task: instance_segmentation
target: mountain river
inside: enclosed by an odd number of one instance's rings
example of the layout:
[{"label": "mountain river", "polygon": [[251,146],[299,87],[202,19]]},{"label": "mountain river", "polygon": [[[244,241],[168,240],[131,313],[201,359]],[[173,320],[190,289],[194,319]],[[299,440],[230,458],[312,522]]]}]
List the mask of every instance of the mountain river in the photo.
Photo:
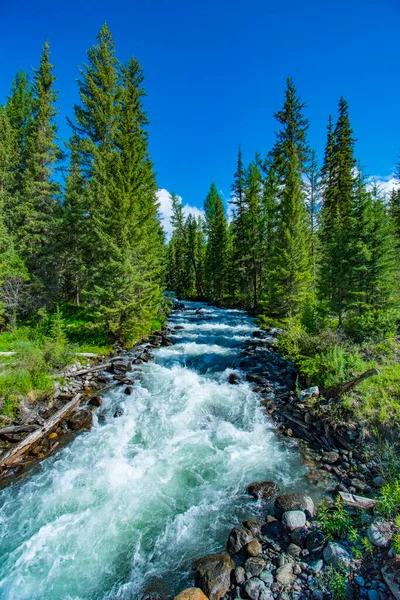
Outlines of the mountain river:
[{"label": "mountain river", "polygon": [[[238,367],[241,355],[256,328],[253,321],[245,312],[219,309],[193,302],[185,302],[186,310],[173,313],[169,321],[174,345],[155,350],[153,361],[135,368],[134,394],[127,397],[120,386],[104,393],[102,407],[96,411],[93,429],[77,436],[74,441],[30,471],[25,479],[18,479],[0,493],[0,600],[137,600],[153,592],[169,597],[193,583],[192,559],[224,549],[230,529],[245,518],[262,517],[265,511],[258,502],[246,494],[247,485],[256,481],[276,481],[284,491],[304,490],[306,469],[296,447],[278,438],[257,394]],[[232,386],[227,379],[234,371],[241,383]],[[123,414],[114,418],[117,408]]]}]

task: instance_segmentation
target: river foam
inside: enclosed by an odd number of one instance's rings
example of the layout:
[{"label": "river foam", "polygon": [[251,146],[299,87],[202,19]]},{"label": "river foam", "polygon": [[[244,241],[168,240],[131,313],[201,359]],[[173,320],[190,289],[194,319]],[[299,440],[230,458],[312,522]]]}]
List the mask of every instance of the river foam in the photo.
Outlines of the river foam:
[{"label": "river foam", "polygon": [[[306,471],[297,452],[276,437],[273,427],[248,383],[228,384],[228,376],[237,366],[241,349],[254,330],[254,323],[245,313],[205,307],[200,315],[198,303],[186,303],[189,309],[172,317],[170,324],[184,327],[174,333],[176,345],[155,351],[155,362],[143,365],[132,396],[126,396],[120,387],[105,394],[100,418],[91,431],[80,435],[68,446],[33,470],[25,481],[17,482],[0,493],[0,598],[10,600],[126,600],[140,597],[150,590],[170,595],[191,582],[191,560],[203,554],[223,549],[229,530],[242,518],[258,515],[261,507],[244,492],[252,481],[271,480],[278,482],[282,489],[296,489]],[[124,414],[117,418],[113,416],[118,406]]]}]

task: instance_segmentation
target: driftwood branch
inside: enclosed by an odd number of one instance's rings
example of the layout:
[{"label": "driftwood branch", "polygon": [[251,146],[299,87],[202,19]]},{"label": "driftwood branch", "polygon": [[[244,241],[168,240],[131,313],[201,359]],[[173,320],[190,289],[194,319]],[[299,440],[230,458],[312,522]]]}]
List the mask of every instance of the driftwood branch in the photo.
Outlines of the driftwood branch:
[{"label": "driftwood branch", "polygon": [[87,369],[85,369],[72,373],[72,376],[79,376],[94,372],[101,370],[106,369],[112,365],[112,364],[113,363],[109,362],[107,363],[103,363],[100,365]]},{"label": "driftwood branch", "polygon": [[323,391],[323,396],[327,399],[338,398],[349,391],[355,387],[360,383],[366,379],[372,376],[380,374],[376,368],[372,368],[357,376],[343,383],[330,387]]},{"label": "driftwood branch", "polygon": [[15,426],[9,426],[1,428],[0,429],[0,437],[3,435],[11,435],[21,433],[34,431],[34,430],[38,429],[38,425],[19,425]]},{"label": "driftwood branch", "polygon": [[41,428],[36,430],[28,436],[0,458],[0,468],[4,469],[5,468],[11,467],[21,462],[22,457],[29,452],[31,448],[35,446],[38,442],[58,426],[58,424],[70,415],[74,409],[78,407],[83,397],[81,394],[77,394],[71,401],[58,411],[49,419],[45,423]]},{"label": "driftwood branch", "polygon": [[373,509],[376,504],[376,500],[369,498],[359,496],[348,493],[342,492],[338,492],[345,505],[349,507],[358,509],[363,510]]}]

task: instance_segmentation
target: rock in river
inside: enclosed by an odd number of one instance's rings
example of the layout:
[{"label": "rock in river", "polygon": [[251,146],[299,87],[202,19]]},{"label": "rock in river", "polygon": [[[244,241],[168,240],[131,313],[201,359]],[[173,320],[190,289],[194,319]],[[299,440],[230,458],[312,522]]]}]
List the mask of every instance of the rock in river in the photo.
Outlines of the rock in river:
[{"label": "rock in river", "polygon": [[233,561],[227,552],[220,553],[206,556],[195,562],[194,566],[196,570],[195,577],[195,583],[206,595],[211,600],[220,600],[230,588],[230,584],[231,572],[235,566]]},{"label": "rock in river", "polygon": [[81,429],[90,429],[92,425],[93,419],[93,415],[91,411],[83,408],[77,410],[72,413],[67,422],[67,424],[70,429],[75,431]]},{"label": "rock in river", "polygon": [[275,497],[279,492],[279,486],[274,482],[257,482],[249,485],[247,489],[247,492],[256,499],[269,500]]},{"label": "rock in river", "polygon": [[227,544],[227,549],[229,553],[234,554],[238,553],[240,550],[250,542],[254,540],[254,537],[250,530],[244,527],[236,527],[232,529]]},{"label": "rock in river", "polygon": [[275,516],[279,519],[281,518],[284,512],[291,511],[298,511],[296,510],[304,511],[307,515],[314,516],[315,510],[314,504],[312,499],[308,496],[302,494],[296,493],[291,494],[285,494],[278,496],[275,502],[274,508],[275,512]]}]

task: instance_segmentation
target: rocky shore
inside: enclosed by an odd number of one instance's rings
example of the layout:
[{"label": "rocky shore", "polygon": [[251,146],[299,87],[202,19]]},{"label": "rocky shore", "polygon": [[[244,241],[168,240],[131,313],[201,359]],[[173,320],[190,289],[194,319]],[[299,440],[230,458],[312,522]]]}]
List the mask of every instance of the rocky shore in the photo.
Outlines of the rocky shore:
[{"label": "rocky shore", "polygon": [[[253,340],[244,351],[238,367],[260,396],[279,433],[296,441],[308,467],[309,482],[323,487],[328,517],[330,506],[335,513],[334,498],[340,493],[340,512],[353,514],[354,526],[342,536],[329,536],[323,531],[313,499],[302,494],[280,494],[275,482],[256,482],[247,489],[249,493],[265,504],[266,517],[264,523],[248,520],[231,531],[227,543],[226,551],[201,558],[193,564],[195,586],[180,593],[174,600],[232,600],[236,599],[259,600],[299,600],[303,598],[340,600],[346,598],[376,600],[400,599],[400,555],[396,555],[393,539],[398,529],[395,522],[381,518],[376,511],[376,501],[369,497],[377,494],[384,482],[385,457],[377,459],[372,455],[368,456],[365,431],[357,423],[343,423],[334,428],[324,417],[324,403],[311,401],[319,395],[318,388],[310,388],[299,393],[295,391],[296,373],[291,364],[276,353],[276,330],[266,332],[255,330]],[[242,375],[233,373],[229,380],[232,385],[239,383]]]},{"label": "rocky shore", "polygon": [[265,495],[271,493],[271,483],[258,484],[262,499],[269,501],[269,508],[264,523],[248,520],[243,522],[242,526],[233,528],[228,538],[226,551],[201,558],[194,564],[196,588],[191,588],[178,595],[174,600],[216,600],[225,599],[272,600],[277,599],[286,600],[308,598],[319,600],[334,598],[362,598],[373,600],[399,598],[400,558],[396,557],[391,545],[393,530],[389,524],[368,514],[364,514],[365,525],[363,531],[374,548],[375,554],[363,559],[354,557],[354,546],[345,538],[335,541],[329,540],[319,526],[316,510],[311,497],[300,494],[288,494],[278,495],[273,503]]},{"label": "rocky shore", "polygon": [[[124,394],[132,394],[135,377],[135,368],[152,359],[151,351],[162,346],[172,345],[167,329],[148,336],[128,352],[116,351],[113,356],[103,357],[92,357],[84,364],[77,362],[55,375],[56,391],[49,400],[32,405],[28,403],[21,405],[19,419],[0,427],[0,486],[3,487],[36,464],[70,442],[79,431],[91,429],[94,411],[102,405],[101,394],[115,386],[124,386]],[[114,416],[119,417],[118,408]],[[57,383],[61,379],[63,383]]]}]

